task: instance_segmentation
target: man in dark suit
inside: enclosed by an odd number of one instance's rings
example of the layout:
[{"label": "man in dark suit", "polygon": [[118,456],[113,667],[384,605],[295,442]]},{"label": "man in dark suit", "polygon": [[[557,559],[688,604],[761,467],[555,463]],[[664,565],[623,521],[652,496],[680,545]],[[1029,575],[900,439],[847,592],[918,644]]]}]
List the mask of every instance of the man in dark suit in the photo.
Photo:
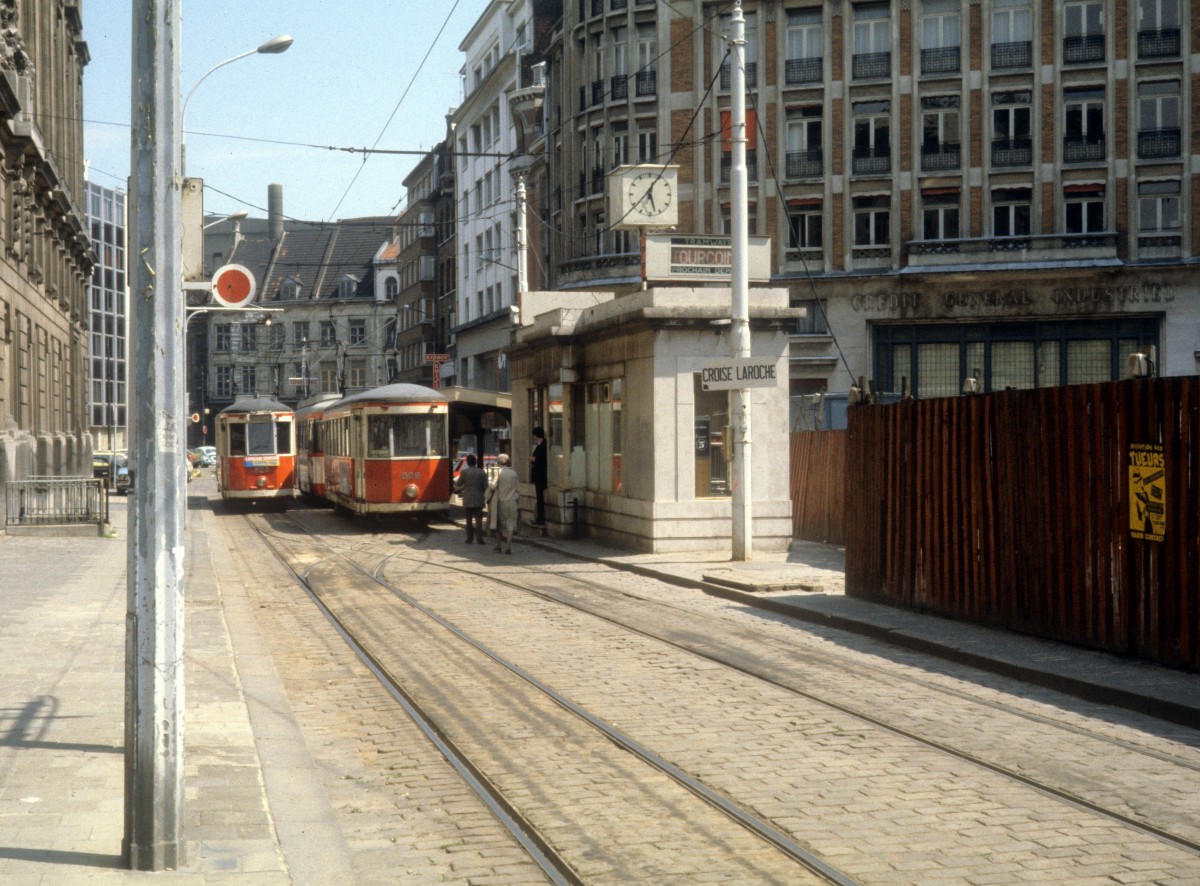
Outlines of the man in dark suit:
[{"label": "man in dark suit", "polygon": [[531,525],[535,527],[545,527],[545,519],[544,496],[548,483],[548,450],[544,428],[538,426],[533,429],[533,434],[534,447],[529,459],[531,465],[530,474],[530,479],[534,486],[536,503],[535,518]]}]

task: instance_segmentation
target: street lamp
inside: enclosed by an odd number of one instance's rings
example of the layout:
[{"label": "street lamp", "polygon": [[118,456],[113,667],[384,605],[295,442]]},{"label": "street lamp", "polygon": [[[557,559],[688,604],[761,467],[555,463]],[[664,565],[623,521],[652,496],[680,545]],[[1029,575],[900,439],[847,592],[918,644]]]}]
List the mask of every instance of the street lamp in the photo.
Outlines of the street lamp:
[{"label": "street lamp", "polygon": [[184,100],[181,115],[181,169],[186,169],[186,146],[185,135],[187,110],[192,96],[203,81],[218,69],[239,60],[255,54],[277,54],[285,52],[293,44],[293,38],[287,35],[281,35],[265,42],[256,48],[234,56],[218,63],[205,72],[195,83]]}]

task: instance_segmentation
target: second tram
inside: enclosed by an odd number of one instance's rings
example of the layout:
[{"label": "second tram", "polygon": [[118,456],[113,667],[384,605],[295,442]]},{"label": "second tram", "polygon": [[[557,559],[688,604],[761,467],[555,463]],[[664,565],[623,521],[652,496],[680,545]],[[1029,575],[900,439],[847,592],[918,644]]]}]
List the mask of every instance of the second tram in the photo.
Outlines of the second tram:
[{"label": "second tram", "polygon": [[315,421],[323,458],[324,498],[357,514],[389,515],[402,514],[444,515],[448,510],[451,490],[447,400],[439,391],[415,384],[398,383],[358,392],[324,405]]},{"label": "second tram", "polygon": [[294,496],[296,447],[294,411],[283,403],[264,397],[241,397],[219,413],[216,420],[217,480],[222,500],[229,501],[289,500]]}]

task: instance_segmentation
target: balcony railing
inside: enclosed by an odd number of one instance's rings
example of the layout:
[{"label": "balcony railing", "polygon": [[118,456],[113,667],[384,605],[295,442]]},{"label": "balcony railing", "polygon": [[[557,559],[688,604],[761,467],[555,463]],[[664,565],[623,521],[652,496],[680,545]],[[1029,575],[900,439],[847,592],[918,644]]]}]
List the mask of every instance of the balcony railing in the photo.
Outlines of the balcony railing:
[{"label": "balcony railing", "polygon": [[1066,136],[1063,141],[1063,162],[1093,162],[1103,160],[1105,156],[1105,142],[1104,135],[1098,136]]},{"label": "balcony railing", "polygon": [[923,171],[937,171],[952,170],[960,168],[961,162],[961,147],[959,143],[934,143],[921,145],[921,167]]},{"label": "balcony railing", "polygon": [[1105,56],[1105,39],[1103,35],[1079,35],[1063,37],[1063,54],[1064,62],[1068,64],[1074,64],[1104,62]]},{"label": "balcony railing", "polygon": [[[723,153],[720,164],[720,184],[729,184],[731,174],[732,160],[731,156]],[[748,180],[752,182],[757,179],[757,155],[747,151],[746,160]]]},{"label": "balcony railing", "polygon": [[785,61],[785,85],[791,85],[820,82],[822,78],[823,58],[817,58],[789,59]]},{"label": "balcony railing", "polygon": [[811,148],[803,150],[787,152],[785,160],[785,178],[792,179],[821,176],[823,171],[823,153],[821,148]]},{"label": "balcony railing", "polygon": [[993,69],[1027,68],[1032,66],[1032,41],[1013,41],[1009,42],[993,43],[991,47],[991,63]]},{"label": "balcony railing", "polygon": [[623,74],[610,77],[610,98],[613,100],[625,100],[628,95],[628,75]]},{"label": "balcony railing", "polygon": [[1179,57],[1181,50],[1181,39],[1180,28],[1165,28],[1164,29],[1144,30],[1139,31],[1137,36],[1138,44],[1138,57],[1143,59]]},{"label": "balcony railing", "polygon": [[1142,130],[1137,133],[1137,155],[1139,159],[1176,158],[1181,155],[1181,131],[1178,127],[1153,130]]},{"label": "balcony railing", "polygon": [[638,71],[635,75],[635,97],[639,97],[652,96],[656,94],[656,71],[653,69]]},{"label": "balcony railing", "polygon": [[854,54],[852,60],[852,75],[854,79],[866,79],[887,78],[891,71],[891,54],[888,50],[883,52],[865,53]]},{"label": "balcony railing", "polygon": [[1079,252],[1087,252],[1089,258],[1109,258],[1115,256],[1117,235],[1114,231],[1082,234],[1023,235],[978,238],[910,241],[906,243],[911,265],[960,264],[967,260],[973,263],[1010,261],[1013,253],[1023,253],[1042,261],[1077,261],[1080,257]]},{"label": "balcony railing", "polygon": [[961,65],[961,48],[957,46],[949,47],[921,49],[921,73],[926,74],[959,72]]},{"label": "balcony railing", "polygon": [[1026,135],[1018,137],[992,140],[992,166],[1029,166],[1032,162],[1032,139]]},{"label": "balcony railing", "polygon": [[855,147],[852,154],[852,170],[853,174],[870,175],[879,175],[888,173],[891,169],[890,160],[890,147],[884,144],[883,146]]},{"label": "balcony railing", "polygon": [[[747,89],[753,89],[757,87],[757,66],[756,62],[750,61],[744,63],[745,73],[745,84]],[[722,65],[720,72],[720,89],[723,91],[729,91],[731,82],[731,70],[729,62]]]}]

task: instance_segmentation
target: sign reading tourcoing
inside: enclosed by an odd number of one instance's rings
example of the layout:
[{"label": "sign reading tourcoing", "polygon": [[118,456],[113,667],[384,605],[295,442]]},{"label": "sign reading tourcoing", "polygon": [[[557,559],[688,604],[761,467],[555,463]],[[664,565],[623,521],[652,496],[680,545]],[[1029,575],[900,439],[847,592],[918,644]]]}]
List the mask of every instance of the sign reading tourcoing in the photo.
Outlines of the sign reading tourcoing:
[{"label": "sign reading tourcoing", "polygon": [[[731,238],[726,236],[695,236],[664,234],[647,234],[645,252],[647,280],[688,280],[708,282],[728,282],[732,268],[732,253]],[[747,256],[748,274],[751,282],[768,282],[770,278],[770,239],[766,237],[749,237]]]},{"label": "sign reading tourcoing", "polygon": [[1130,511],[1130,533],[1133,538],[1149,541],[1164,541],[1166,529],[1166,470],[1162,444],[1134,443],[1129,446],[1129,462],[1128,466]]},{"label": "sign reading tourcoing", "polygon": [[744,359],[729,359],[708,361],[701,369],[701,382],[703,390],[707,391],[762,387],[774,387],[777,382],[777,361],[772,358],[748,358]]}]

